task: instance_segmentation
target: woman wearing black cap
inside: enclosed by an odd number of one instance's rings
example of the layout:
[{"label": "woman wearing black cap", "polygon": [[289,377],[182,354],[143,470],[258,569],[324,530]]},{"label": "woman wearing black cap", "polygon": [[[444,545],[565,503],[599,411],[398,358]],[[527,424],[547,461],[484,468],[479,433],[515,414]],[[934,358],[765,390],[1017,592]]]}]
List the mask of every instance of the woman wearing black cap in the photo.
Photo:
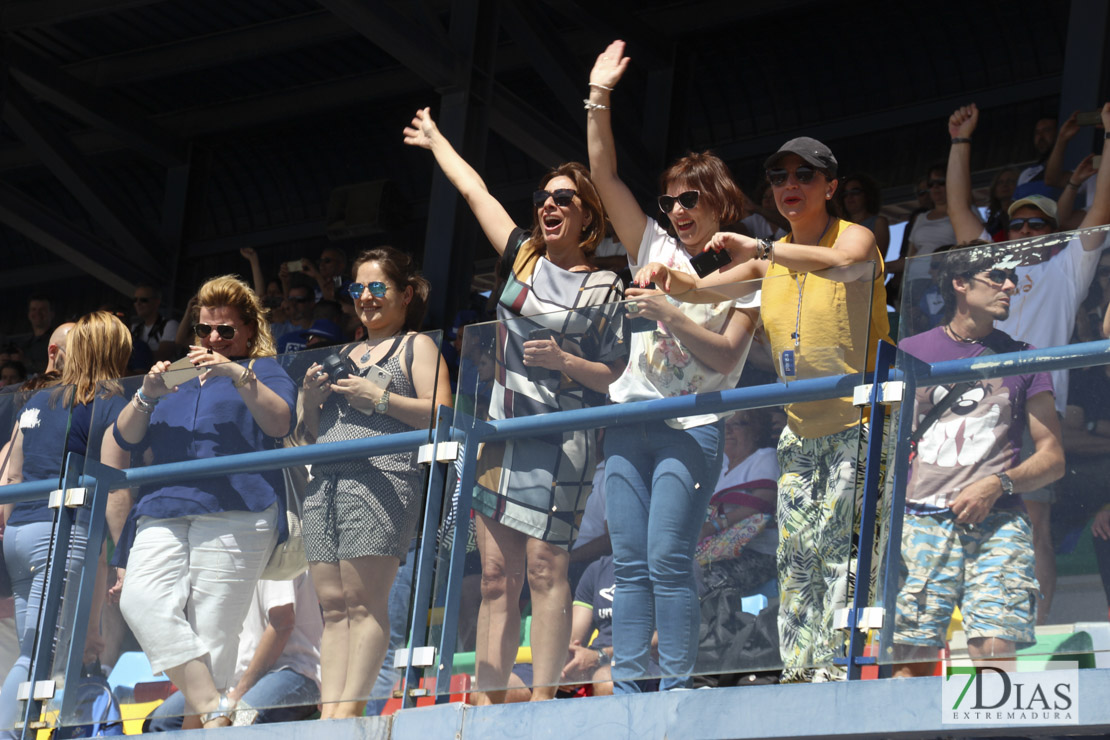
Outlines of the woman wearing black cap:
[{"label": "woman wearing black cap", "polygon": [[[835,156],[824,144],[806,136],[790,140],[764,163],[779,211],[790,223],[792,232],[776,242],[723,232],[711,239],[705,249],[727,250],[734,262],[699,281],[661,266],[653,267],[656,283],[671,294],[762,277],[761,314],[782,381],[863,372],[873,364],[877,341],[889,335],[881,255],[871,230],[835,217],[829,203],[837,188]],[[866,431],[860,411],[847,398],[787,405],[788,423],[777,446],[781,471],[777,507],[781,537],[777,554],[781,599],[779,629],[785,681],[826,680],[843,674],[832,662],[841,641],[832,627],[834,610],[848,605],[851,537],[863,473]],[[689,300],[714,300],[703,291]]]}]

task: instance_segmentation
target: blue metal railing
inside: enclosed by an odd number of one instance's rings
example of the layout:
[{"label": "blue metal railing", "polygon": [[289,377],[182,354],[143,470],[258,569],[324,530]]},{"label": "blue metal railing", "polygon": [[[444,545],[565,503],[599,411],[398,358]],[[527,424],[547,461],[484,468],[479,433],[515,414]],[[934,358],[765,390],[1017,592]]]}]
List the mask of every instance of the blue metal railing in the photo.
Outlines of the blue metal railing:
[{"label": "blue metal railing", "polygon": [[[546,415],[486,422],[451,416],[449,409],[441,408],[434,429],[371,438],[241,454],[117,471],[71,456],[65,476],[65,486],[93,487],[91,526],[103,528],[103,505],[109,489],[272,469],[301,464],[331,462],[412,450],[434,439],[437,443],[451,439],[465,441],[458,502],[459,512],[469,511],[479,443],[528,435],[666,419],[689,415],[721,412],[851,396],[859,382],[869,382],[875,374],[858,374],[802,380],[696,395],[551,413]],[[912,394],[913,385],[950,383],[968,379],[1110,364],[1110,340],[1047,349],[927,364],[900,354],[902,370],[888,370],[893,348],[883,348],[879,355],[879,382],[905,380]],[[421,529],[422,541],[417,563],[409,645],[420,648],[427,639],[427,615],[431,605],[437,529],[445,499],[445,474],[441,465],[429,477],[429,496]],[[437,654],[437,694],[445,702],[452,668],[466,539],[466,516],[457,516],[449,567],[442,634]],[[887,556],[889,562],[898,554],[901,506],[904,494],[910,421],[904,413],[898,434],[893,473],[895,481]],[[42,499],[57,487],[52,480],[0,487],[0,504]],[[47,580],[48,593],[60,596],[68,534],[56,539]],[[43,640],[32,664],[32,681],[46,679],[53,664],[52,640]],[[874,521],[878,495],[878,475],[869,470],[866,479],[864,522]],[[88,620],[74,618],[67,672],[74,670],[74,651],[79,658]],[[845,660],[851,678],[857,678],[860,666],[875,660],[862,657],[862,644],[852,640]],[[873,428],[867,462],[884,443],[881,417]],[[92,594],[82,583],[74,614],[87,616]],[[888,567],[883,595],[889,615],[897,585]],[[873,527],[863,526],[859,539],[859,553],[871,553]],[[411,665],[404,682],[405,705],[410,705],[417,673]],[[25,717],[39,719],[40,702],[29,700]],[[73,516],[63,506],[58,515],[60,521]],[[32,722],[24,724],[24,737],[30,738]],[[852,615],[865,604],[858,595]],[[893,621],[887,618],[884,635]]]}]

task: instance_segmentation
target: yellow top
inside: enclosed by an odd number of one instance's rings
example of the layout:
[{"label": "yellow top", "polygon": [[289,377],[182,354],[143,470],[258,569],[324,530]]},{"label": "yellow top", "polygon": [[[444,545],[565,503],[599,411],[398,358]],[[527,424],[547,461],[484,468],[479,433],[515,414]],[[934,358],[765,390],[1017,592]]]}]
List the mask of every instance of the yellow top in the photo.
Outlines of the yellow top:
[{"label": "yellow top", "polygon": [[[857,373],[873,369],[878,340],[890,338],[881,256],[873,280],[863,279],[851,282],[841,282],[823,277],[818,273],[796,273],[780,265],[770,264],[762,286],[761,316],[781,378],[785,381]],[[837,433],[861,423],[861,411],[853,406],[851,397],[821,401],[791,404],[786,407],[789,428],[800,437],[815,438]],[[818,245],[831,248],[850,222],[835,218]],[[782,377],[782,358],[784,350],[794,350],[795,373],[794,377]],[[791,242],[793,234],[788,234],[779,241]]]}]

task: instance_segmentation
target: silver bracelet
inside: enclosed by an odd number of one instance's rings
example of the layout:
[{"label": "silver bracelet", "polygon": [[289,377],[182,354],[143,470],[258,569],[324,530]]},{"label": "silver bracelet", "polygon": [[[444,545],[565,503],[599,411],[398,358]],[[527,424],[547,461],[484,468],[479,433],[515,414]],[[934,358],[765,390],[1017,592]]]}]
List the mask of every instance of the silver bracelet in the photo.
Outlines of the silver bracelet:
[{"label": "silver bracelet", "polygon": [[593,102],[588,99],[584,99],[583,101],[585,110],[611,110],[611,107],[603,104]]},{"label": "silver bracelet", "polygon": [[156,404],[147,402],[143,400],[141,391],[137,391],[132,398],[133,404],[140,413],[148,416],[152,414]]},{"label": "silver bracelet", "polygon": [[759,260],[767,260],[771,258],[773,253],[773,243],[769,240],[765,238],[759,238],[757,241],[757,251],[756,258]]},{"label": "silver bracelet", "polygon": [[611,92],[613,91],[613,88],[609,87],[596,83],[591,82],[587,84],[589,88],[595,88]]}]

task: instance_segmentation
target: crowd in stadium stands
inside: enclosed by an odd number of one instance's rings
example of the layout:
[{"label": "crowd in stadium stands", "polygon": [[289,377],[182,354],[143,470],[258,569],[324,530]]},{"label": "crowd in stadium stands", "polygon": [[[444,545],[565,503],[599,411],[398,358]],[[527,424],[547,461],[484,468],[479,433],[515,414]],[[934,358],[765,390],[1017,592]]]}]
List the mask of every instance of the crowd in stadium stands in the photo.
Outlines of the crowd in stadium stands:
[{"label": "crowd in stadium stands", "polygon": [[[427,429],[441,403],[478,419],[495,420],[867,371],[880,341],[901,337],[902,356],[932,363],[1110,338],[1110,176],[1110,107],[1034,123],[1035,165],[998,169],[982,203],[974,199],[970,162],[981,111],[971,102],[937,124],[951,139],[948,155],[923,173],[896,259],[877,181],[863,172],[844,172],[829,146],[802,135],[767,153],[762,181],[746,193],[712,152],[688,153],[661,174],[656,212],[646,213],[618,174],[612,119],[621,117],[619,84],[631,61],[617,40],[595,60],[585,101],[589,162],[561,164],[539,180],[529,224],[517,225],[423,108],[403,131],[403,144],[428,150],[498,253],[498,284],[485,307],[460,310],[440,348],[424,328],[430,284],[401,250],[328,247],[316,256],[268,266],[254,248],[242,248],[243,275],[207,279],[177,317],[166,313],[159,285],[136,285],[131,313],[107,303],[82,316],[57,316],[48,294],[27,302],[27,332],[0,341],[0,485],[58,477],[67,451],[122,468]],[[958,606],[972,659],[1004,658],[1036,642],[1036,626],[1049,620],[1056,586],[1056,555],[1089,528],[1106,596],[1110,594],[1110,376],[1102,366],[983,379],[917,389],[905,512],[890,512],[890,476],[884,476],[871,573],[855,573],[868,418],[847,398],[722,414],[706,413],[484,444],[479,451],[471,511],[458,513],[459,489],[441,534],[468,533],[458,649],[474,651],[469,700],[476,704],[683,688],[750,681],[814,682],[843,679],[844,632],[834,622],[857,588],[879,589],[889,520],[903,522],[894,641],[895,676],[931,675]],[[403,646],[423,477],[413,452],[113,492],[106,511],[112,547],[100,555],[85,651],[88,674],[110,668],[130,646],[178,689],[150,716],[149,730],[297,719],[355,717],[389,695],[397,678],[391,653]],[[0,600],[0,735],[12,730],[36,635],[52,516],[43,503],[3,506],[3,596]],[[1067,146],[1079,136],[1097,139],[1094,153],[1067,163]],[[306,566],[278,572],[274,556],[297,550]],[[88,521],[79,518],[76,545],[83,554]]]}]

